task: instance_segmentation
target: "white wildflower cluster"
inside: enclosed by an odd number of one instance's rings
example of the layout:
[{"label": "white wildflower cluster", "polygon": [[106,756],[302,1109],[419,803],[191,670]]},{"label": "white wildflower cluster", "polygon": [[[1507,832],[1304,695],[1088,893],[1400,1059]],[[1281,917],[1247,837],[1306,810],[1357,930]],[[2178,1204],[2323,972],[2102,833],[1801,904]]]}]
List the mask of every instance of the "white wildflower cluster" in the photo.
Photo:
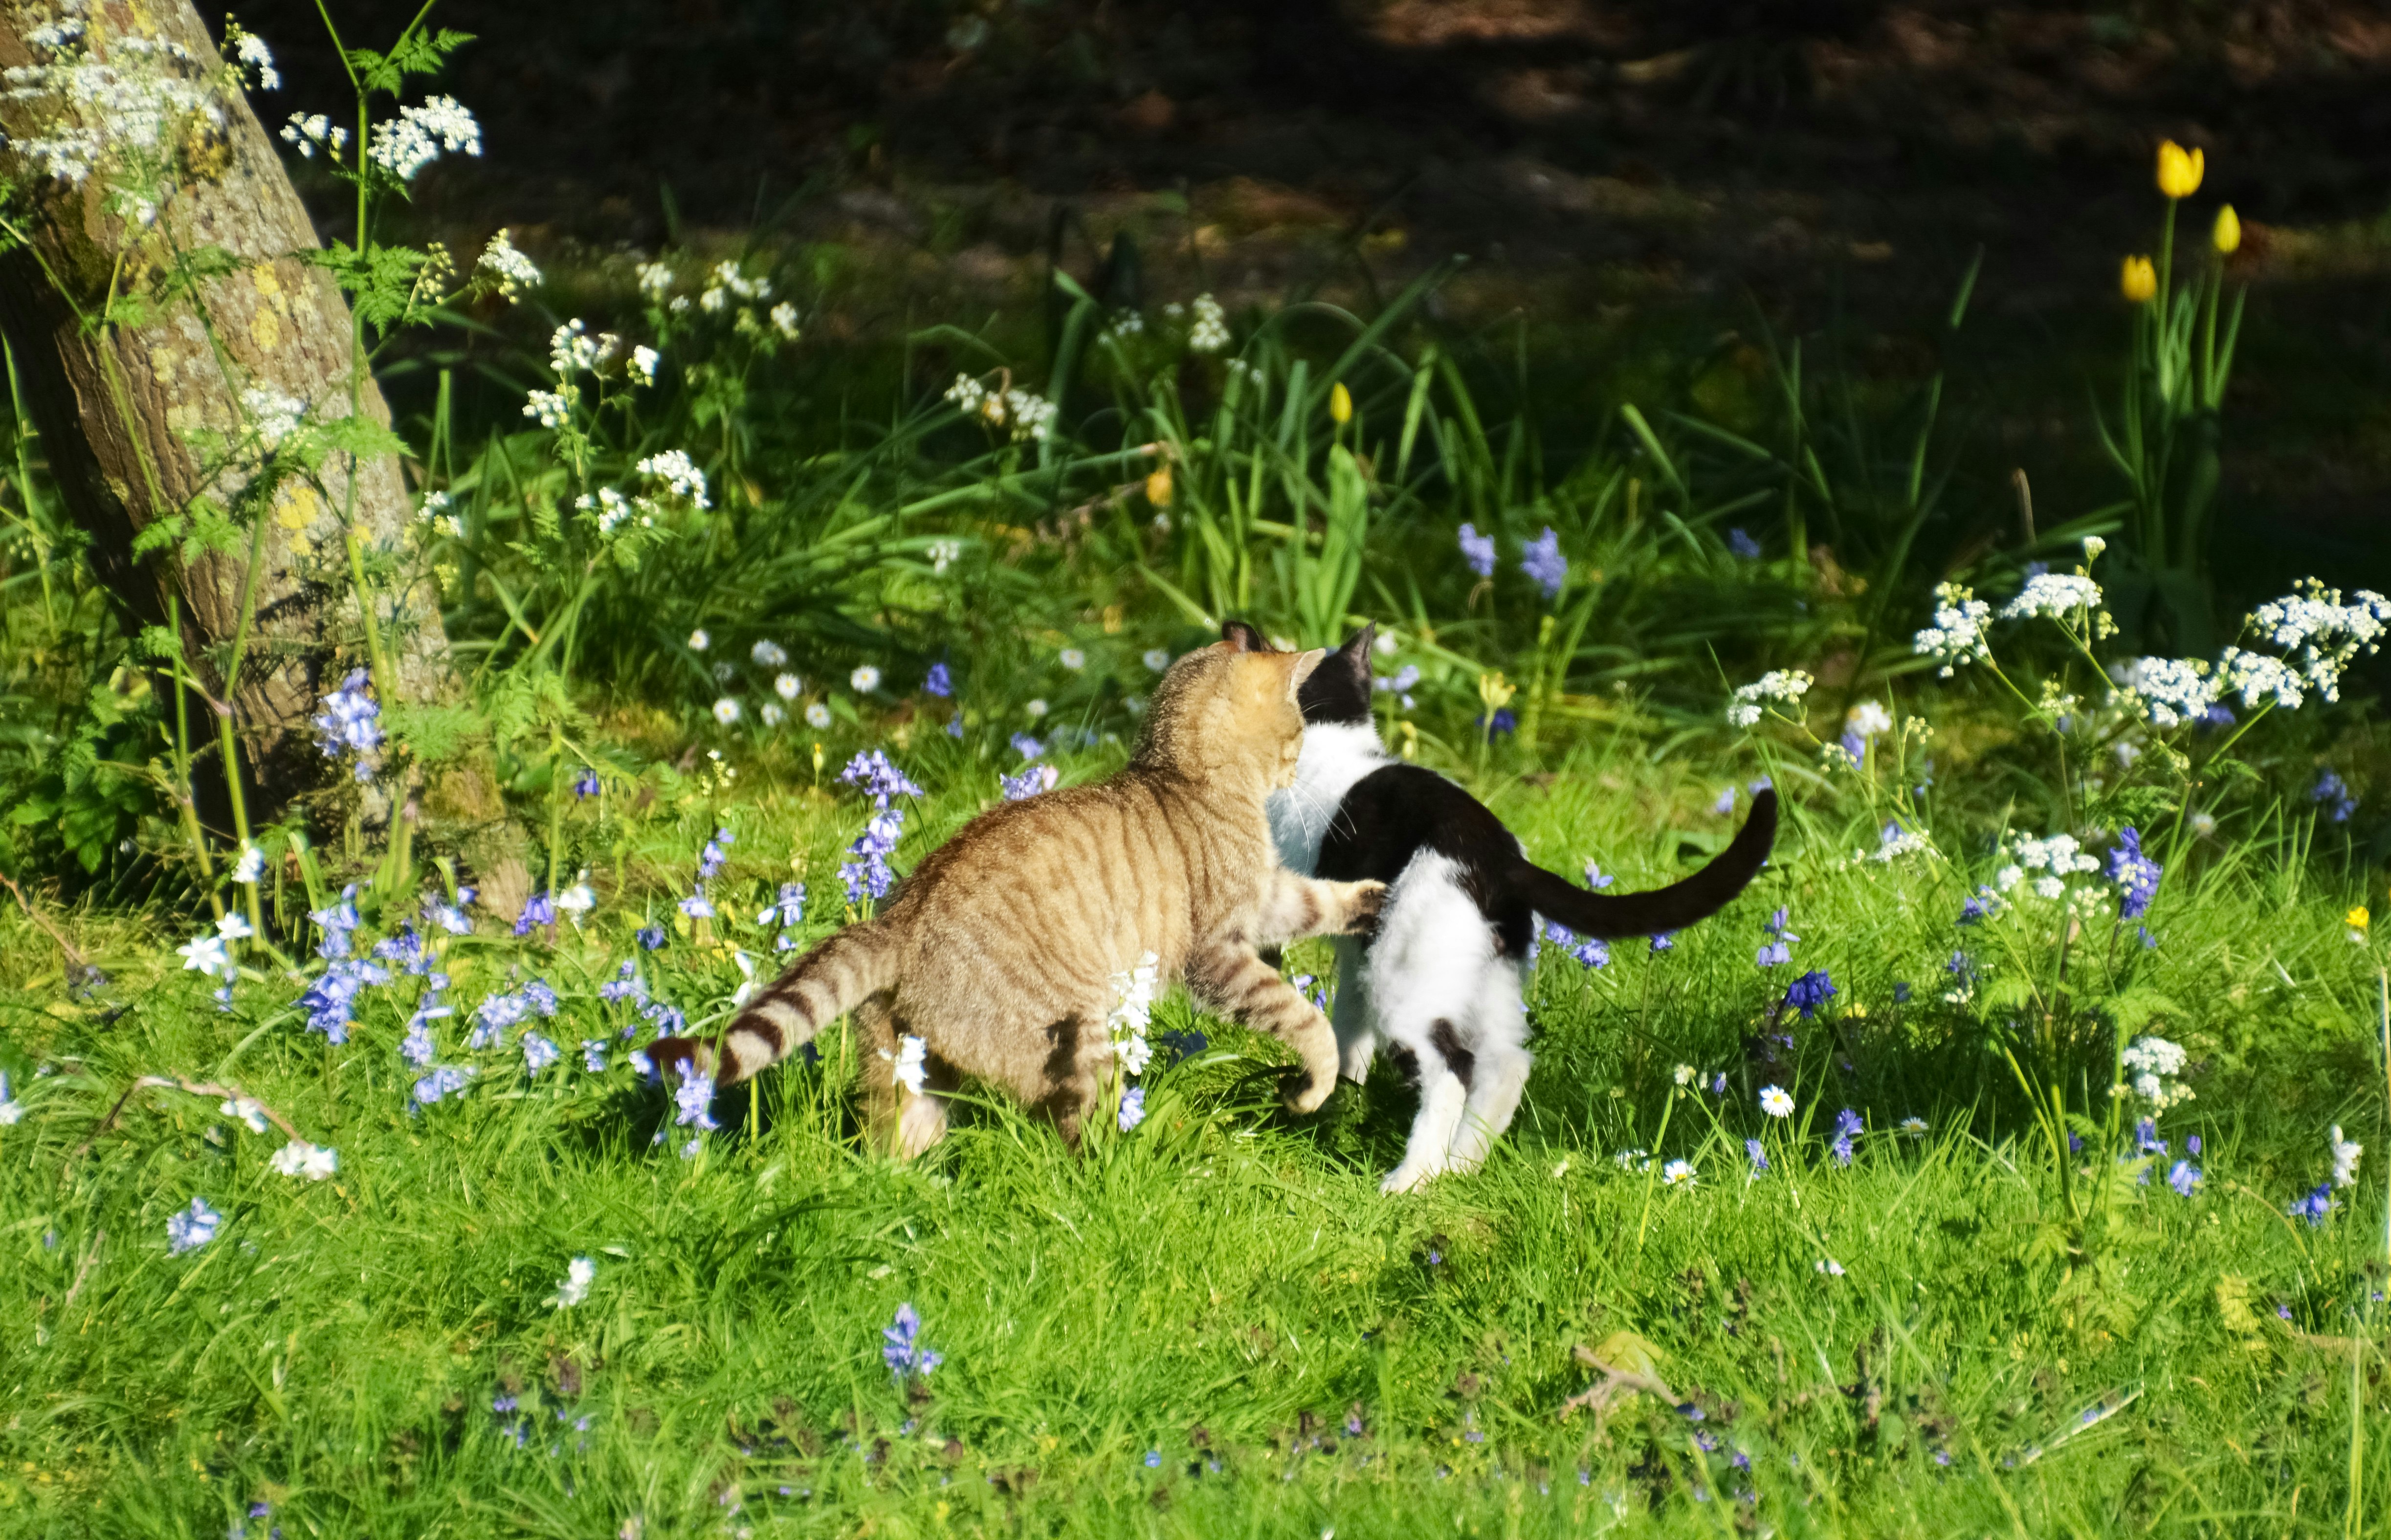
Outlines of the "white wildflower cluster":
[{"label": "white wildflower cluster", "polygon": [[1935,591],[1936,606],[1931,625],[1914,634],[1914,653],[1933,657],[1940,663],[1939,677],[1951,678],[1958,666],[1988,660],[1991,652],[1984,632],[1991,616],[1990,605],[1973,598],[1971,590],[1954,583],[1939,584]]},{"label": "white wildflower cluster", "polygon": [[575,499],[575,507],[578,511],[596,514],[600,535],[610,536],[637,511],[640,513],[642,524],[653,524],[653,512],[638,507],[616,488],[601,486],[595,493],[585,493]]},{"label": "white wildflower cluster", "polygon": [[1106,329],[1107,335],[1115,339],[1121,339],[1141,334],[1144,331],[1144,322],[1142,314],[1133,310],[1125,310],[1117,315]]},{"label": "white wildflower cluster", "polygon": [[963,547],[959,540],[951,538],[940,538],[932,541],[925,549],[925,553],[931,560],[934,576],[943,576],[952,563],[961,557]]},{"label": "white wildflower cluster", "polygon": [[402,182],[409,181],[445,151],[478,157],[481,153],[480,129],[471,111],[451,97],[431,97],[419,106],[401,106],[395,118],[375,125],[366,157]]},{"label": "white wildflower cluster", "polygon": [[1776,670],[1765,675],[1759,680],[1736,689],[1726,715],[1731,724],[1742,728],[1751,727],[1759,721],[1764,709],[1763,703],[1777,703],[1789,705],[1796,705],[1815,683],[1811,674],[1799,670]]},{"label": "white wildflower cluster", "polygon": [[732,300],[762,300],[771,296],[769,280],[760,278],[749,279],[741,271],[737,263],[727,260],[717,265],[712,275],[712,283],[701,293],[698,303],[701,309],[710,314],[721,312]]},{"label": "white wildflower cluster", "polygon": [[786,301],[773,306],[769,313],[769,319],[772,328],[783,340],[794,342],[800,338],[796,307]]},{"label": "white wildflower cluster", "polygon": [[2333,1184],[2337,1188],[2346,1188],[2355,1184],[2363,1150],[2361,1144],[2345,1139],[2341,1126],[2333,1125],[2330,1132],[2333,1163]]},{"label": "white wildflower cluster", "polygon": [[620,338],[612,332],[601,332],[593,337],[588,334],[583,320],[575,318],[558,327],[550,337],[550,368],[561,382],[580,371],[595,372],[614,355],[620,345]]},{"label": "white wildflower cluster", "polygon": [[1904,828],[1896,822],[1888,821],[1880,832],[1880,846],[1872,852],[1861,851],[1855,859],[1855,862],[1864,860],[1886,865],[1912,855],[1936,853],[1932,842],[1922,832]]},{"label": "white wildflower cluster", "polygon": [[553,430],[565,426],[571,421],[573,405],[578,394],[568,387],[564,390],[555,392],[534,390],[528,393],[523,411],[524,416],[536,419],[543,428]]},{"label": "white wildflower cluster", "polygon": [[2297,706],[2298,683],[2286,688],[2282,675],[2294,675],[2327,702],[2337,701],[2341,675],[2358,655],[2376,654],[2391,615],[2391,601],[2372,590],[2360,590],[2346,604],[2341,592],[2311,578],[2294,593],[2257,607],[2247,622],[2275,646],[2293,655],[2269,670],[2254,654],[2229,648],[2221,666],[2252,682],[2245,691],[2245,704],[2255,705],[2260,695],[2272,693],[2280,705]]},{"label": "white wildflower cluster", "polygon": [[2145,656],[2126,664],[2118,676],[2123,693],[2130,698],[2152,726],[2165,729],[2201,720],[2217,705],[2219,684],[2205,662]]},{"label": "white wildflower cluster", "polygon": [[2064,620],[2080,612],[2098,611],[2103,598],[2099,585],[2087,576],[2044,573],[2031,577],[2023,590],[1999,612],[2002,619],[2026,618],[2040,615]]},{"label": "white wildflower cluster", "polygon": [[628,375],[636,376],[638,383],[653,385],[661,356],[656,350],[642,344],[635,344],[631,351],[628,366]]},{"label": "white wildflower cluster", "polygon": [[1211,293],[1204,293],[1196,297],[1191,305],[1194,320],[1188,334],[1187,344],[1191,352],[1201,354],[1215,354],[1230,346],[1232,338],[1223,308]]},{"label": "white wildflower cluster", "polygon": [[701,511],[710,509],[705,474],[684,451],[673,450],[644,458],[637,463],[638,472],[664,481],[671,494],[685,498]]},{"label": "white wildflower cluster", "polygon": [[235,58],[239,66],[254,71],[258,89],[272,91],[278,89],[281,83],[268,46],[261,38],[239,31],[237,27],[232,29],[228,40],[233,44]]},{"label": "white wildflower cluster", "polygon": [[675,281],[674,275],[668,265],[661,262],[640,263],[636,270],[636,280],[641,295],[652,303],[660,303],[669,295]]},{"label": "white wildflower cluster", "polygon": [[538,286],[542,281],[542,274],[527,256],[512,246],[508,230],[502,226],[490,238],[476,264],[477,271],[486,273],[501,298],[512,301],[525,289]]},{"label": "white wildflower cluster", "polygon": [[293,112],[279,132],[279,137],[293,147],[303,159],[312,159],[319,148],[325,150],[329,160],[337,164],[342,161],[342,151],[350,137],[348,130],[332,123],[326,114]]},{"label": "white wildflower cluster", "polygon": [[240,83],[247,69],[256,65],[267,88],[279,84],[262,44],[237,52],[237,63],[214,78],[190,48],[155,37],[95,30],[91,7],[78,0],[67,0],[53,12],[32,11],[22,36],[31,50],[47,60],[0,70],[0,101],[45,104],[49,110],[36,132],[6,138],[6,147],[37,174],[76,187],[106,170],[111,211],[145,226],[154,221],[171,162],[194,122],[220,129],[226,121],[222,93]]},{"label": "white wildflower cluster", "polygon": [[2194,1099],[2194,1092],[2176,1080],[2189,1057],[2183,1046],[2163,1038],[2143,1035],[2122,1051],[2121,1059],[2125,1070],[2130,1075],[2132,1094],[2150,1104],[2154,1113],[2162,1113],[2176,1105]]},{"label": "white wildflower cluster", "polygon": [[2305,703],[2301,676],[2278,658],[2229,646],[2219,657],[2218,673],[2224,693],[2240,694],[2245,708],[2269,705],[2295,710]]},{"label": "white wildflower cluster", "polygon": [[1158,979],[1158,955],[1147,951],[1132,969],[1116,974],[1111,977],[1116,1000],[1106,1017],[1106,1029],[1116,1053],[1128,1074],[1142,1074],[1150,1060],[1151,1051],[1146,1036]]},{"label": "white wildflower cluster", "polygon": [[1057,411],[1054,404],[1035,394],[1012,387],[992,390],[969,376],[960,374],[942,398],[956,405],[964,417],[976,417],[990,428],[1009,428],[1011,437],[1017,441],[1043,439],[1050,434]]},{"label": "white wildflower cluster", "polygon": [[243,410],[265,452],[271,454],[298,431],[306,412],[305,401],[268,386],[252,386],[240,393]]},{"label": "white wildflower cluster", "polygon": [[2031,874],[2040,874],[2032,879],[2033,890],[2043,899],[2057,899],[2064,895],[2071,876],[2099,872],[2100,860],[2082,849],[2074,836],[2061,833],[2041,839],[2014,835],[2008,851],[2009,861],[1995,874],[1995,886],[2003,895],[2011,892]]}]

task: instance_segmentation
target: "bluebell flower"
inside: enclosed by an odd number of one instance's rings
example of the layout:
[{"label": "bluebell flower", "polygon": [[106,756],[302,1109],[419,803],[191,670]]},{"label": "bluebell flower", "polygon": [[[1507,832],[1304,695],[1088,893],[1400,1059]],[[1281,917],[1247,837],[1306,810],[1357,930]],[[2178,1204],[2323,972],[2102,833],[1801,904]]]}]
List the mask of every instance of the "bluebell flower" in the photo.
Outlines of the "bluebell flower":
[{"label": "bluebell flower", "polygon": [[1763,945],[1758,951],[1756,957],[1757,965],[1764,968],[1790,963],[1790,949],[1784,940],[1779,939]]},{"label": "bluebell flower", "polygon": [[2135,1132],[2137,1153],[2145,1155],[2167,1153],[2168,1143],[2156,1137],[2154,1119],[2144,1118],[2137,1122]]},{"label": "bluebell flower", "polygon": [[296,1003],[309,1013],[308,1029],[322,1032],[331,1044],[345,1044],[358,995],[364,988],[387,982],[391,977],[387,970],[362,960],[342,957],[332,961]]},{"label": "bluebell flower", "polygon": [[1768,1171],[1770,1167],[1762,1141],[1757,1138],[1746,1138],[1745,1143],[1746,1152],[1751,1164],[1751,1173],[1755,1175]]},{"label": "bluebell flower", "polygon": [[1749,783],[1747,789],[1751,795],[1756,797],[1763,791],[1773,789],[1773,778],[1764,774]]},{"label": "bluebell flower", "polygon": [[1804,1019],[1814,1019],[1817,1009],[1838,991],[1826,970],[1811,970],[1801,976],[1787,990],[1785,1004],[1798,1009]]},{"label": "bluebell flower", "polygon": [[727,861],[726,847],[735,842],[735,837],[728,828],[717,828],[713,837],[704,844],[701,850],[698,876],[701,880],[710,880],[719,873]]},{"label": "bluebell flower", "polygon": [[757,925],[767,926],[795,926],[803,922],[806,889],[802,883],[784,883],[780,886],[777,899],[758,915]]},{"label": "bluebell flower", "polygon": [[636,934],[637,942],[643,950],[653,951],[662,949],[666,943],[667,934],[662,926],[651,925],[639,929]]},{"label": "bluebell flower", "polygon": [[397,963],[406,972],[413,973],[420,971],[416,964],[423,961],[425,953],[421,938],[410,921],[402,920],[399,932],[376,943],[370,950],[377,960]]},{"label": "bluebell flower", "polygon": [[1147,1469],[1157,1469],[1161,1463],[1161,1456],[1158,1451],[1149,1450],[1144,1457],[1144,1463]]},{"label": "bluebell flower", "polygon": [[2186,1137],[2186,1146],[2188,1153],[2193,1156],[2200,1156],[2203,1152],[2203,1137],[2196,1133]]},{"label": "bluebell flower", "polygon": [[893,797],[901,795],[918,797],[924,795],[924,790],[896,768],[880,749],[856,755],[836,778],[842,783],[855,787],[871,796],[876,809],[887,809]]},{"label": "bluebell flower", "polygon": [[2121,891],[2120,918],[2139,920],[2148,912],[2163,872],[2162,866],[2143,854],[2138,830],[2130,826],[2121,829],[2116,846],[2108,854],[2108,875]]},{"label": "bluebell flower", "polygon": [[676,1114],[675,1124],[681,1126],[691,1126],[702,1132],[717,1130],[721,1125],[710,1115],[710,1106],[716,1091],[711,1076],[692,1072],[684,1077],[675,1091]]},{"label": "bluebell flower", "polygon": [[601,1040],[583,1040],[580,1044],[584,1056],[586,1071],[592,1074],[603,1073],[608,1067],[605,1055],[606,1042]]},{"label": "bluebell flower", "polygon": [[527,1074],[536,1076],[560,1057],[560,1050],[554,1042],[536,1032],[526,1032],[522,1039],[522,1047]]},{"label": "bluebell flower", "polygon": [[1568,564],[1558,549],[1557,534],[1547,525],[1540,537],[1523,547],[1521,567],[1524,573],[1541,587],[1547,602],[1558,596],[1566,579]]},{"label": "bluebell flower", "polygon": [[213,1239],[223,1216],[201,1198],[194,1197],[187,1210],[179,1210],[169,1219],[167,1226],[170,1254],[179,1255],[207,1244]]},{"label": "bluebell flower", "polygon": [[472,922],[459,906],[446,902],[433,894],[426,894],[422,900],[422,912],[428,924],[436,925],[446,933],[454,936],[471,935],[472,931]]},{"label": "bluebell flower", "polygon": [[1649,937],[1649,952],[1656,953],[1674,951],[1673,933],[1660,933]]},{"label": "bluebell flower", "polygon": [[2336,1206],[2333,1197],[2333,1185],[2329,1181],[2320,1184],[2290,1206],[2287,1211],[2294,1217],[2305,1218],[2313,1226],[2321,1225],[2329,1214]]},{"label": "bluebell flower", "polygon": [[1135,1086],[1125,1091],[1118,1111],[1118,1119],[1119,1131],[1124,1133],[1133,1131],[1144,1119],[1144,1087]]},{"label": "bluebell flower", "polygon": [[2167,1180],[2170,1185],[2181,1196],[2189,1197],[2202,1180],[2202,1172],[2187,1159],[2179,1159],[2175,1162],[2169,1171]]},{"label": "bluebell flower", "polygon": [[946,725],[945,731],[949,737],[959,740],[964,736],[964,729],[962,717],[958,715],[950,718]]},{"label": "bluebell flower", "polygon": [[1893,985],[1893,999],[1896,1004],[1907,1003],[1911,996],[1913,987],[1906,981],[1898,981]]},{"label": "bluebell flower", "polygon": [[1026,733],[1016,731],[1010,736],[1010,745],[1020,754],[1025,761],[1037,759],[1044,753],[1044,746],[1040,741]]},{"label": "bluebell flower", "polygon": [[885,1365],[900,1379],[910,1373],[926,1377],[943,1361],[941,1356],[919,1341],[922,1321],[913,1305],[909,1301],[900,1304],[896,1313],[892,1326],[883,1331],[884,1341],[883,1353]]},{"label": "bluebell flower", "polygon": [[1957,923],[1962,925],[1972,925],[1996,913],[2000,901],[1989,886],[1980,886],[1977,893],[1964,900],[1961,913]]},{"label": "bluebell flower", "polygon": [[689,897],[679,901],[678,907],[680,912],[693,919],[713,917],[717,912],[700,885]]},{"label": "bluebell flower", "polygon": [[2203,730],[2234,726],[2238,718],[2229,706],[2220,703],[2212,705],[2199,718],[2198,725]]},{"label": "bluebell flower", "polygon": [[636,964],[627,960],[620,965],[616,978],[601,985],[597,992],[601,1000],[612,1003],[629,999],[641,1005],[647,1003],[649,997],[646,988],[636,975]]},{"label": "bluebell flower", "polygon": [[1737,803],[1737,790],[1732,784],[1724,789],[1710,809],[1714,815],[1725,816],[1734,812]]},{"label": "bluebell flower", "polygon": [[1742,526],[1730,527],[1727,533],[1727,544],[1733,554],[1738,558],[1748,560],[1758,559],[1763,553],[1762,547]]},{"label": "bluebell flower", "polygon": [[1490,719],[1486,714],[1480,712],[1472,724],[1488,737],[1501,737],[1510,735],[1516,731],[1517,724],[1516,713],[1507,707],[1496,709]]},{"label": "bluebell flower", "polygon": [[1479,577],[1487,578],[1493,575],[1496,560],[1496,544],[1492,535],[1479,535],[1473,524],[1466,523],[1459,527],[1458,541],[1467,565]]},{"label": "bluebell flower", "polygon": [[1709,1088],[1710,1094],[1715,1096],[1724,1096],[1727,1089],[1727,1079],[1724,1073],[1714,1073]]},{"label": "bluebell flower", "polygon": [[601,790],[601,781],[593,767],[584,767],[573,784],[573,791],[577,799],[585,799],[598,796]]},{"label": "bluebell flower", "polygon": [[1050,788],[1057,777],[1053,768],[1040,763],[1031,763],[1025,766],[1017,774],[1010,776],[1000,775],[1000,791],[1006,801],[1019,801],[1040,794]]},{"label": "bluebell flower", "polygon": [[1599,938],[1581,938],[1569,929],[1548,920],[1543,922],[1543,936],[1554,944],[1566,950],[1582,965],[1591,968],[1606,967],[1611,960],[1608,943]]},{"label": "bluebell flower", "polygon": [[1854,1141],[1863,1131],[1863,1122],[1859,1116],[1851,1108],[1843,1108],[1838,1114],[1830,1151],[1838,1165],[1848,1166],[1853,1158]]},{"label": "bluebell flower", "polygon": [[340,902],[311,912],[309,917],[323,934],[317,949],[319,955],[329,960],[345,958],[350,952],[350,938],[361,922],[353,901],[356,888],[352,885],[344,889]]},{"label": "bluebell flower", "polygon": [[399,1050],[403,1058],[420,1068],[428,1065],[436,1055],[436,1046],[429,1023],[419,1011],[417,1017],[411,1020]]},{"label": "bluebell flower", "polygon": [[1588,858],[1583,866],[1585,886],[1592,889],[1604,889],[1612,886],[1617,879],[1616,874],[1604,874],[1594,860]]},{"label": "bluebell flower", "polygon": [[2071,1154],[2080,1154],[2084,1147],[2084,1142],[2074,1131],[2070,1130],[2065,1133]]},{"label": "bluebell flower", "polygon": [[931,666],[925,677],[923,687],[925,692],[937,698],[949,698],[952,692],[952,683],[948,664],[940,660]]},{"label": "bluebell flower", "polygon": [[2333,822],[2345,822],[2357,811],[2358,803],[2338,773],[2328,770],[2321,772],[2309,794],[2311,801],[2324,804],[2327,816]]},{"label": "bluebell flower", "polygon": [[526,900],[523,910],[512,928],[512,934],[519,938],[528,935],[535,926],[554,926],[557,919],[555,908],[549,894],[544,891],[531,895]]},{"label": "bluebell flower", "polygon": [[[383,740],[378,722],[380,706],[368,692],[368,672],[362,668],[352,671],[336,690],[322,697],[323,711],[311,720],[318,734],[320,751],[326,758],[337,758],[345,751],[354,751],[361,756],[378,747]],[[355,779],[361,783],[370,779],[370,770],[361,757],[354,768]]]}]

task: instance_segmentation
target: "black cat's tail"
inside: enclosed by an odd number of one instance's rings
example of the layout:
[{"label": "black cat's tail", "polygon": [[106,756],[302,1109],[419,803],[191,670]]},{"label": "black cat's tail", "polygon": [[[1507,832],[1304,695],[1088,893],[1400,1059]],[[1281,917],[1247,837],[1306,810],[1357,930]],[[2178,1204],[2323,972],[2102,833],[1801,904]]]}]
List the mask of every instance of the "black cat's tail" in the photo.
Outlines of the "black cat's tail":
[{"label": "black cat's tail", "polygon": [[1588,890],[1552,872],[1524,864],[1516,881],[1533,912],[1583,937],[1606,939],[1658,935],[1678,930],[1718,911],[1738,895],[1764,864],[1773,845],[1778,809],[1776,791],[1764,789],[1756,795],[1751,815],[1729,847],[1691,876],[1659,889],[1614,896]]}]

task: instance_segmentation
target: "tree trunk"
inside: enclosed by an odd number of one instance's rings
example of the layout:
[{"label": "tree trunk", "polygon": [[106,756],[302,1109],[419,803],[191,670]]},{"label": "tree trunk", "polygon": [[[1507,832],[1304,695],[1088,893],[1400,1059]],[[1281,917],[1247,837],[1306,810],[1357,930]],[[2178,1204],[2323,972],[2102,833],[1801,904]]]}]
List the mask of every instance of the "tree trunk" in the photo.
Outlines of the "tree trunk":
[{"label": "tree trunk", "polygon": [[[64,504],[91,539],[92,564],[136,626],[163,626],[175,612],[187,666],[215,703],[229,703],[262,817],[324,778],[307,721],[336,671],[367,663],[346,541],[351,531],[366,550],[404,549],[413,511],[394,456],[326,458],[318,472],[265,469],[259,454],[230,461],[193,435],[254,433],[258,404],[277,396],[304,403],[309,422],[338,421],[355,411],[386,427],[390,413],[369,373],[356,368],[352,317],[331,276],[298,256],[319,244],[276,147],[239,90],[219,93],[220,123],[191,113],[173,150],[181,170],[149,229],[110,211],[102,174],[67,184],[0,152],[30,197],[25,246],[0,254],[0,327],[14,353]],[[94,0],[84,44],[97,58],[206,80],[221,70],[218,52],[188,0],[135,6]],[[448,689],[447,645],[433,589],[423,580],[403,592],[379,592],[375,608],[397,695],[420,701]],[[236,548],[184,560],[179,550],[136,555],[135,539],[159,519],[179,517],[202,498],[262,521],[262,539],[245,529]],[[0,121],[17,139],[54,130],[62,117],[108,133],[97,110],[47,95],[0,101]],[[0,69],[49,62],[27,34],[46,19],[19,0],[0,0]],[[182,256],[212,250],[229,254],[226,271],[178,295],[163,283]],[[224,677],[251,585],[254,612],[234,678]],[[123,49],[124,40],[148,36],[188,51],[181,59]],[[493,788],[464,798],[473,821],[500,818]],[[142,315],[102,323],[110,297],[146,300]]]},{"label": "tree trunk", "polygon": [[[271,489],[256,485],[257,459],[212,468],[185,435],[241,431],[244,391],[298,399],[319,422],[351,413],[352,318],[330,276],[296,256],[319,243],[275,148],[243,98],[225,94],[222,123],[184,151],[192,168],[148,231],[109,212],[98,175],[74,186],[32,178],[31,249],[9,252],[0,277],[0,315],[65,504],[91,538],[94,568],[138,624],[164,625],[170,597],[179,596],[184,651],[203,689],[230,704],[265,783],[291,785],[293,739],[303,740],[343,625],[331,607],[347,588],[342,511],[368,546],[403,540],[411,510],[394,457],[367,459],[351,477],[346,456],[329,459],[317,478],[288,473]],[[227,509],[246,497],[268,511],[261,563],[253,578],[256,618],[238,679],[219,673],[239,620],[247,550],[204,554],[187,563],[172,553],[136,558],[134,538],[160,517],[178,515],[202,496]],[[94,54],[143,31],[189,50],[200,74],[218,68],[217,54],[194,8],[185,1],[139,8],[93,5]],[[433,593],[384,596],[404,621],[391,649],[402,695],[423,696],[438,689],[447,647]],[[211,247],[230,254],[234,270],[199,283],[196,304],[156,291],[174,256]],[[36,21],[17,0],[0,0],[0,68],[37,62],[23,35]],[[142,324],[84,325],[104,311],[111,291],[151,300]],[[20,133],[61,110],[54,97],[8,104],[8,127]],[[386,426],[389,411],[368,373],[357,384],[356,409]]]}]

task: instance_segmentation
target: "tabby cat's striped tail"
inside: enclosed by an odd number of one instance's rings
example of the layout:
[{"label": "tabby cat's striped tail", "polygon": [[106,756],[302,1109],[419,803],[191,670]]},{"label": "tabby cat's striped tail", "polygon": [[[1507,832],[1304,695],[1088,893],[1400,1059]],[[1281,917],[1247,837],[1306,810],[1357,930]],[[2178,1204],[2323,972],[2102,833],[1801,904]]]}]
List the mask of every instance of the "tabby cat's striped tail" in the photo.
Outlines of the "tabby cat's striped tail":
[{"label": "tabby cat's striped tail", "polygon": [[655,1068],[668,1078],[706,1073],[719,1088],[750,1077],[800,1049],[826,1024],[896,981],[898,940],[876,922],[847,926],[807,952],[777,981],[748,1003],[719,1038],[709,1043],[691,1038],[663,1038],[645,1051]]}]

